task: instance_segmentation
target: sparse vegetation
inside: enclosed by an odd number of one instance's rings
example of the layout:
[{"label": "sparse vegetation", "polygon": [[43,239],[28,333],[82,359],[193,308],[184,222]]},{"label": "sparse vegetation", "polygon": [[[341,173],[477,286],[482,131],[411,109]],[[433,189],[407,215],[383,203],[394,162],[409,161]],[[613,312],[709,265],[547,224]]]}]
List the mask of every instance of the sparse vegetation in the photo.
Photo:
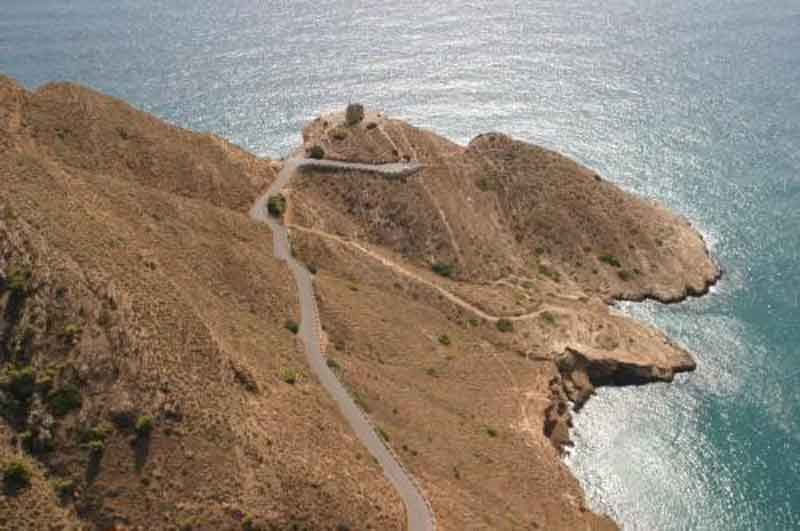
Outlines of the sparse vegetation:
[{"label": "sparse vegetation", "polygon": [[14,211],[11,206],[7,205],[5,205],[2,210],[3,212],[3,219],[6,221],[13,221],[16,219],[16,215]]},{"label": "sparse vegetation", "polygon": [[134,428],[138,436],[143,437],[149,436],[152,432],[155,426],[155,421],[153,417],[149,415],[142,415],[137,418]]},{"label": "sparse vegetation", "polygon": [[617,273],[618,277],[624,282],[631,280],[632,276],[632,275],[629,271],[625,270],[619,270]]},{"label": "sparse vegetation", "polygon": [[319,145],[314,145],[309,148],[307,153],[309,158],[319,160],[325,158],[325,152],[323,147]]},{"label": "sparse vegetation", "polygon": [[98,425],[83,432],[82,437],[83,441],[86,442],[99,441],[104,442],[111,431],[111,427],[104,425]]},{"label": "sparse vegetation", "polygon": [[82,398],[79,389],[73,385],[68,384],[50,393],[47,397],[47,404],[54,415],[59,417],[64,416],[73,410],[80,409],[82,405]]},{"label": "sparse vegetation", "polygon": [[75,481],[68,479],[56,479],[51,482],[52,487],[57,496],[63,500],[72,497],[74,493],[76,486]]},{"label": "sparse vegetation", "polygon": [[513,332],[514,328],[513,322],[510,319],[502,318],[497,321],[496,326],[499,331],[504,333],[508,333]]},{"label": "sparse vegetation", "polygon": [[32,473],[26,463],[20,459],[13,459],[5,464],[3,467],[3,482],[7,490],[14,491],[27,487],[30,485]]},{"label": "sparse vegetation", "polygon": [[540,313],[540,318],[547,323],[554,326],[558,323],[556,317],[552,312],[548,311],[544,311]]},{"label": "sparse vegetation", "polygon": [[371,412],[371,409],[364,398],[358,392],[352,392],[354,402],[358,405],[361,410],[368,414]]},{"label": "sparse vegetation", "polygon": [[196,516],[184,516],[179,518],[177,523],[179,531],[193,531],[198,524],[198,520]]},{"label": "sparse vegetation", "polygon": [[298,378],[297,372],[293,369],[289,368],[283,368],[280,374],[281,380],[288,384],[293,385],[297,382]]},{"label": "sparse vegetation", "polygon": [[25,450],[30,451],[33,449],[33,432],[27,430],[20,433],[19,436],[20,444]]},{"label": "sparse vegetation", "polygon": [[7,287],[14,293],[20,295],[25,293],[29,290],[30,278],[30,271],[26,269],[13,269],[9,274],[7,280]]},{"label": "sparse vegetation", "polygon": [[599,256],[599,260],[604,263],[617,268],[621,267],[621,263],[615,256],[608,254],[604,254]]},{"label": "sparse vegetation", "polygon": [[295,321],[291,319],[287,319],[284,326],[288,330],[294,334],[297,334],[299,331],[299,324]]},{"label": "sparse vegetation", "polygon": [[450,346],[451,344],[451,340],[448,335],[440,335],[438,339],[438,341],[441,345],[446,346]]},{"label": "sparse vegetation", "polygon": [[431,268],[433,272],[443,277],[450,278],[454,275],[454,266],[451,264],[437,262],[431,265]]},{"label": "sparse vegetation", "polygon": [[329,132],[330,137],[334,140],[339,141],[345,140],[348,135],[348,131],[341,127],[336,127]]},{"label": "sparse vegetation", "polygon": [[81,332],[81,327],[77,324],[71,323],[64,326],[63,333],[64,337],[69,340],[73,340],[79,336]]},{"label": "sparse vegetation", "polygon": [[426,370],[426,374],[429,376],[433,377],[437,377],[438,376],[437,372],[435,368],[429,368],[427,369]]},{"label": "sparse vegetation", "polygon": [[386,431],[382,428],[378,426],[377,428],[376,426],[376,431],[380,437],[380,438],[386,442],[390,440],[389,436]]},{"label": "sparse vegetation", "polygon": [[330,369],[334,370],[338,370],[341,368],[339,364],[335,359],[331,358],[327,358],[326,360],[326,364]]},{"label": "sparse vegetation", "polygon": [[498,434],[497,430],[491,427],[487,427],[486,430],[486,432],[489,437],[495,438],[499,435]]},{"label": "sparse vegetation", "polygon": [[561,276],[559,272],[543,264],[539,264],[539,273],[544,276],[552,280],[557,283],[560,283]]},{"label": "sparse vegetation", "polygon": [[285,196],[282,194],[277,194],[270,197],[267,202],[267,209],[269,214],[273,217],[277,218],[281,218],[284,214],[286,210],[287,206],[287,202]]},{"label": "sparse vegetation", "polygon": [[262,531],[263,528],[261,524],[256,521],[251,515],[246,515],[242,520],[241,525],[243,531]]},{"label": "sparse vegetation", "polygon": [[477,179],[475,183],[477,188],[482,191],[489,191],[493,189],[492,181],[486,177],[482,177]]},{"label": "sparse vegetation", "polygon": [[34,370],[31,367],[15,368],[7,370],[2,386],[17,400],[24,401],[28,399],[33,395],[35,388],[36,378]]},{"label": "sparse vegetation", "polygon": [[105,450],[105,442],[101,440],[92,440],[87,443],[86,446],[92,456],[98,456],[102,454]]}]

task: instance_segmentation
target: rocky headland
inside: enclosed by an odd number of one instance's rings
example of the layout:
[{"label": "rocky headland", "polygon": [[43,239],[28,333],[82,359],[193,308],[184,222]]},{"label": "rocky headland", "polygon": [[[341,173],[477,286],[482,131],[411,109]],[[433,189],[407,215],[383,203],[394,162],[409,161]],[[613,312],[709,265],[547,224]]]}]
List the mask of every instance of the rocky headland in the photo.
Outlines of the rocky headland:
[{"label": "rocky headland", "polygon": [[[298,335],[302,300],[286,262],[273,255],[273,229],[248,217],[248,211],[280,177],[286,179],[275,214],[288,232],[292,255],[311,272],[325,362],[426,497],[440,529],[613,529],[615,523],[586,509],[582,491],[559,456],[569,441],[571,410],[584,404],[596,386],[641,384],[695,369],[691,356],[657,330],[608,310],[614,299],[674,301],[706,292],[720,274],[699,233],[683,218],[623,190],[564,156],[496,133],[480,135],[465,146],[361,107],[312,120],[303,130],[303,149],[287,162],[259,159],[223,140],[173,127],[113,99],[70,84],[49,85],[31,93],[7,78],[0,78],[0,286],[2,363],[0,453],[5,471],[13,463],[30,472],[26,483],[1,497],[0,517],[15,529],[57,522],[66,528],[148,527],[158,529],[400,529],[406,526],[403,501],[312,369]],[[400,164],[409,171],[375,172],[375,164]]]}]

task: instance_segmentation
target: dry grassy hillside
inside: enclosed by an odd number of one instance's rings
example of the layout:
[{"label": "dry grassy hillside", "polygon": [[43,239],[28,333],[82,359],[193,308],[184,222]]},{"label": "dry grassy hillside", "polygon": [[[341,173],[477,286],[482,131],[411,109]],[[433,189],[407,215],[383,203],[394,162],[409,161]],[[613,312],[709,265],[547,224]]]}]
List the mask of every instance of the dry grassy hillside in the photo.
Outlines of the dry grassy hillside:
[{"label": "dry grassy hillside", "polygon": [[293,282],[283,264],[273,259],[271,231],[246,217],[251,202],[275,175],[269,164],[211,136],[193,134],[162,123],[115,100],[75,86],[52,85],[30,94],[7,78],[0,79],[0,381],[0,453],[5,491],[0,498],[0,528],[41,529],[61,523],[64,528],[217,529],[335,529],[338,525],[377,529],[400,529],[405,516],[396,495],[340,419],[333,404],[305,369],[305,358],[285,322],[298,318]]},{"label": "dry grassy hillside", "polygon": [[[705,291],[720,275],[701,238],[685,220],[656,205],[625,192],[559,154],[496,134],[481,135],[464,147],[398,121],[377,116],[375,127],[340,124],[336,115],[314,120],[303,132],[306,149],[323,144],[328,158],[358,162],[410,160],[424,164],[419,173],[399,180],[361,171],[306,168],[290,183],[288,219],[295,255],[316,268],[329,356],[428,491],[443,529],[554,529],[613,528],[614,524],[585,510],[582,493],[559,459],[560,449],[569,444],[570,401],[579,408],[598,385],[633,384],[672,379],[674,373],[694,369],[692,357],[658,331],[610,312],[606,301],[614,298],[675,300]],[[361,152],[356,140],[373,136]],[[329,131],[349,131],[341,141]]]},{"label": "dry grassy hillside", "polygon": [[[310,373],[291,326],[299,317],[294,283],[283,263],[272,258],[272,232],[245,215],[255,199],[275,178],[275,163],[257,158],[222,140],[172,127],[111,98],[64,83],[29,92],[0,76],[0,461],[4,489],[0,498],[0,527],[86,529],[402,529],[406,518],[400,500]],[[388,178],[362,171],[306,169],[293,176],[286,194],[293,254],[313,269],[328,362],[428,494],[440,529],[614,529],[615,523],[586,509],[582,491],[559,457],[570,436],[571,404],[581,407],[596,385],[645,383],[695,368],[691,356],[658,331],[608,311],[612,298],[673,300],[703,292],[720,275],[701,238],[683,218],[620,190],[561,155],[496,134],[482,135],[465,147],[379,114],[367,113],[362,121],[345,126],[341,114],[319,118],[303,130],[305,152],[318,157],[373,163],[419,161],[424,167],[410,177]]]},{"label": "dry grassy hillside", "polygon": [[[477,283],[496,282],[515,278],[538,277],[539,281],[549,279],[569,290],[576,284],[581,291],[602,296],[637,300],[647,297],[670,301],[705,292],[718,275],[717,266],[710,260],[701,236],[684,220],[660,206],[623,191],[563,155],[495,133],[477,136],[465,149],[438,136],[385,117],[370,136],[383,136],[392,153],[359,155],[350,144],[342,153],[335,153],[336,145],[328,145],[327,157],[357,161],[386,158],[398,150],[400,159],[420,161],[425,168],[412,178],[401,181],[375,178],[374,174],[351,172],[347,175],[315,172],[293,186],[316,208],[324,209],[325,216],[315,210],[313,223],[344,236],[352,236],[395,251],[422,268],[445,264],[455,279]],[[305,130],[306,146],[320,143],[316,120]],[[357,131],[365,127],[361,124],[355,127],[329,126]]]}]

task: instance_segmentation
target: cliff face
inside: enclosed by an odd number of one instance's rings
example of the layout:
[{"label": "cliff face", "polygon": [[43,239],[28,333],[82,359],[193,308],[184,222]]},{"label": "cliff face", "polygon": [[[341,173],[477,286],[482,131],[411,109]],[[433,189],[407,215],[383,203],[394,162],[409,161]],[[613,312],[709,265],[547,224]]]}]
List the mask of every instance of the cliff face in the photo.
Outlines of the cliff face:
[{"label": "cliff face", "polygon": [[333,403],[305,370],[305,357],[285,323],[298,318],[294,284],[283,264],[272,257],[272,233],[246,216],[251,203],[275,177],[269,161],[260,160],[217,138],[177,129],[120,102],[79,87],[53,84],[31,94],[6,78],[0,81],[0,406],[0,458],[3,466],[18,458],[32,475],[30,486],[0,498],[0,517],[10,529],[40,529],[61,521],[68,527],[107,529],[115,525],[156,529],[241,529],[248,518],[265,528],[330,528],[357,523],[383,529],[402,528],[403,507],[377,467],[352,440]]}]

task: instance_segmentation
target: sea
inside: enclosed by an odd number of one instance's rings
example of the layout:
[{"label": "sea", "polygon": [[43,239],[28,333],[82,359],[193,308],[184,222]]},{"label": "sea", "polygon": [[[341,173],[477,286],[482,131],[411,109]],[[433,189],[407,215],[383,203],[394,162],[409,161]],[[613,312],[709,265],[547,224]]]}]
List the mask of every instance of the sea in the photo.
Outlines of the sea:
[{"label": "sea", "polygon": [[172,123],[195,130],[210,131],[263,156],[282,157],[300,142],[299,131],[306,120],[355,100],[464,143],[481,132],[498,131],[560,151],[593,168],[623,188],[660,201],[689,218],[704,235],[725,276],[709,295],[676,305],[620,303],[618,309],[662,329],[696,356],[697,371],[668,384],[602,389],[575,418],[575,448],[566,461],[583,486],[592,509],[612,515],[626,530],[800,530],[800,0],[567,0],[493,1],[109,0],[0,0],[0,70],[32,89],[55,79],[77,82],[125,100]]}]

